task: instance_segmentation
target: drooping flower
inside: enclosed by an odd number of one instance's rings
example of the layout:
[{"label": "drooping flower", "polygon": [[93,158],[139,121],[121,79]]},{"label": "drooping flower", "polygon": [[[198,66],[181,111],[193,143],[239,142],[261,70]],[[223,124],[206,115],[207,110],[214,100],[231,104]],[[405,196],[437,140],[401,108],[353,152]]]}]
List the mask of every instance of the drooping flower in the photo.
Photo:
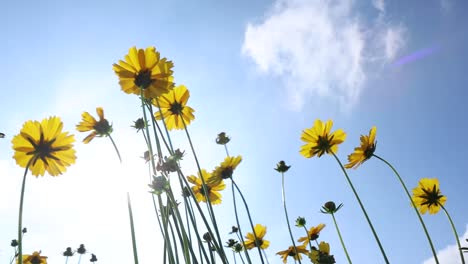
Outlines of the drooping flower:
[{"label": "drooping flower", "polygon": [[325,226],[326,225],[322,223],[315,227],[311,227],[308,232],[308,236],[304,237],[300,237],[298,240],[298,242],[303,242],[304,247],[305,246],[310,242],[308,241],[313,241],[319,238],[319,234],[321,231]]},{"label": "drooping flower", "polygon": [[[306,254],[306,256],[309,252],[306,248],[306,247],[302,245],[294,248],[294,246],[291,246],[287,249],[286,250],[277,252],[276,255],[280,255],[282,257],[283,261],[283,263],[287,263],[287,259],[288,257],[292,257],[295,260],[301,260],[302,258],[301,254]],[[296,253],[297,251],[297,255]]]},{"label": "drooping flower", "polygon": [[343,130],[339,129],[332,133],[330,133],[333,123],[330,119],[325,123],[318,119],[314,123],[313,127],[308,129],[304,129],[300,139],[307,143],[301,147],[300,152],[304,157],[309,158],[313,157],[316,155],[320,158],[323,154],[328,153],[326,154],[336,153],[338,149],[338,144],[341,144],[346,139],[346,135]]},{"label": "drooping flower", "polygon": [[421,214],[425,214],[428,210],[430,214],[436,214],[445,203],[447,199],[447,197],[441,194],[439,187],[439,182],[437,178],[431,178],[433,179],[426,178],[422,178],[419,182],[417,187],[413,189],[413,194],[412,198],[415,205],[419,210]]},{"label": "drooping flower", "polygon": [[218,165],[212,173],[212,177],[210,179],[210,183],[214,183],[222,181],[222,180],[231,178],[234,171],[240,163],[242,160],[242,156],[238,155],[240,156],[234,157],[230,156],[226,157],[219,167]]},{"label": "drooping flower", "polygon": [[156,51],[155,47],[149,47],[145,49],[138,49],[135,47],[131,47],[127,55],[125,55],[125,61],[121,60],[116,64],[113,64],[113,69],[119,78],[119,83],[124,93],[141,95],[141,88],[143,91],[143,96],[148,99],[152,99],[168,92],[174,87],[173,76],[173,63],[165,58],[160,58],[160,53]]},{"label": "drooping flower", "polygon": [[97,137],[108,136],[112,131],[112,125],[109,124],[108,120],[104,118],[104,112],[102,107],[95,108],[99,118],[99,122],[92,116],[87,112],[82,112],[82,120],[77,126],[76,124],[76,129],[81,132],[85,132],[92,131],[89,135],[84,138],[83,141],[86,144],[90,142],[94,137],[99,136]]},{"label": "drooping flower", "polygon": [[66,167],[74,163],[76,159],[75,152],[73,148],[74,136],[62,131],[63,124],[59,117],[51,117],[42,120],[41,122],[37,121],[28,121],[24,123],[20,133],[12,139],[13,148],[15,152],[13,157],[18,165],[24,168],[29,164],[29,168],[32,174],[36,176],[40,175],[43,176],[46,170],[52,176],[56,176],[61,174],[66,171]]},{"label": "drooping flower", "polygon": [[319,249],[314,248],[313,246],[312,250],[309,255],[311,261],[315,264],[331,264],[336,263],[333,255],[330,255],[330,247],[328,243],[322,241],[319,245]]},{"label": "drooping flower", "polygon": [[377,127],[373,126],[370,131],[368,136],[366,135],[361,135],[360,139],[361,143],[360,147],[355,148],[353,153],[349,155],[348,156],[348,161],[349,163],[344,166],[344,167],[348,169],[351,168],[355,168],[359,167],[359,166],[370,158],[371,158],[376,149],[376,146],[377,142],[375,141],[376,133],[376,128]]},{"label": "drooping flower", "polygon": [[[195,119],[194,114],[193,116],[194,109],[186,105],[191,93],[189,91],[184,85],[180,85],[175,88],[169,92],[158,97],[159,105],[162,111],[156,110],[155,115],[156,120],[160,120],[164,117],[165,124],[169,130],[178,129],[184,129],[184,122],[187,127],[191,121]],[[152,102],[157,108],[158,105],[155,98]]]},{"label": "drooping flower", "polygon": [[[195,185],[191,187],[197,201],[200,202],[207,202],[207,196],[209,197],[211,204],[220,204],[222,201],[222,196],[220,191],[224,190],[226,186],[224,181],[215,182],[211,183],[210,178],[212,177],[210,173],[203,169],[201,171],[201,176],[198,172],[198,177],[192,175],[187,177],[187,180],[191,183]],[[203,182],[201,177],[202,177],[205,182],[205,188],[203,188]],[[204,192],[206,188],[206,193]]]},{"label": "drooping flower", "polygon": [[[256,224],[254,228],[255,235],[249,231],[246,235],[246,239],[244,243],[245,248],[249,249],[249,250],[253,248],[258,246],[262,249],[265,249],[269,247],[270,243],[268,240],[264,240],[264,236],[266,235],[267,227],[259,224]],[[256,236],[257,240],[255,237]]]},{"label": "drooping flower", "polygon": [[[39,255],[41,254],[40,250],[39,252],[35,251],[32,255],[22,255],[22,258],[23,264],[47,264],[47,257]],[[16,263],[19,263],[19,259],[18,258]]]}]

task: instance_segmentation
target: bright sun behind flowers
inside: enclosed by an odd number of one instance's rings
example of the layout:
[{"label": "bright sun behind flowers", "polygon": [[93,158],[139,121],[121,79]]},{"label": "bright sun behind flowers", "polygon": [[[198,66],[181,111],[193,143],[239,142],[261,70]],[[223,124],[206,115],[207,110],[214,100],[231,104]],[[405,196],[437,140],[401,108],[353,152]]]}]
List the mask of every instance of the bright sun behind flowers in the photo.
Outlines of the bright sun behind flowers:
[{"label": "bright sun behind flowers", "polygon": [[24,123],[20,133],[12,139],[13,148],[15,152],[13,156],[19,166],[26,168],[29,163],[29,168],[32,174],[36,176],[40,175],[43,176],[46,170],[52,176],[56,176],[61,174],[66,171],[66,167],[74,163],[76,159],[75,152],[73,148],[74,136],[62,131],[63,124],[59,117],[51,117],[42,120],[41,122],[35,121],[28,121]]}]

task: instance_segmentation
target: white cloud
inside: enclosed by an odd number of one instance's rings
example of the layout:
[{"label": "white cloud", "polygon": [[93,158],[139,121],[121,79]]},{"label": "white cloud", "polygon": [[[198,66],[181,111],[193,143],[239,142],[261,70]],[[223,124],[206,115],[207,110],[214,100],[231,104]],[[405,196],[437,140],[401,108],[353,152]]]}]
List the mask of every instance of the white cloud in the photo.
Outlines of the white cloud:
[{"label": "white cloud", "polygon": [[375,8],[381,12],[384,12],[385,10],[385,4],[384,0],[373,0],[372,3],[372,4]]},{"label": "white cloud", "polygon": [[[455,244],[449,245],[443,249],[437,252],[437,256],[439,260],[439,262],[446,264],[460,264],[461,262],[460,258],[460,254],[458,250],[458,246],[454,243]],[[465,239],[468,239],[468,226],[467,224],[465,233],[460,238],[460,243],[463,248],[464,244],[466,247],[466,243]],[[435,263],[435,261],[433,257],[424,261],[423,264],[431,264]]]},{"label": "white cloud", "polygon": [[367,25],[359,19],[358,13],[354,9],[352,0],[329,1],[321,0],[314,1],[298,0],[278,0],[262,21],[258,23],[249,23],[246,28],[242,52],[253,60],[262,73],[269,73],[280,77],[286,86],[291,108],[299,111],[304,103],[315,98],[327,98],[337,103],[344,109],[350,108],[357,103],[371,68],[375,68],[375,64],[382,65],[394,58],[405,42],[403,25],[396,27],[385,21],[384,11],[385,7],[383,1],[374,1],[373,3],[378,12],[374,22],[376,26]]}]

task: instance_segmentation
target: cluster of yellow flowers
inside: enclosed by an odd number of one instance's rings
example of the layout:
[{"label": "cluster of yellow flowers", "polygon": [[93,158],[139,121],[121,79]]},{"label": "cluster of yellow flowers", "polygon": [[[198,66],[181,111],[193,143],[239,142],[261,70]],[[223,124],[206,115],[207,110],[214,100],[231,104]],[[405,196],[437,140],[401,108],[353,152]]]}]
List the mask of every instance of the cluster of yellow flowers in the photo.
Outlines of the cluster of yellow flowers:
[{"label": "cluster of yellow flowers", "polygon": [[[213,260],[212,251],[216,251],[224,264],[228,260],[222,248],[214,213],[210,205],[222,204],[222,192],[226,187],[225,180],[229,180],[241,195],[250,221],[252,232],[247,232],[244,240],[242,232],[239,237],[241,244],[232,241],[228,244],[237,252],[258,248],[261,261],[264,262],[261,251],[269,248],[270,242],[265,239],[267,228],[260,224],[253,225],[247,204],[233,178],[233,173],[242,160],[241,156],[230,156],[226,146],[230,139],[223,133],[218,135],[217,143],[225,146],[227,157],[211,173],[200,167],[192,145],[192,149],[199,169],[197,176],[183,177],[178,165],[183,153],[175,151],[168,147],[171,157],[163,159],[160,144],[157,154],[153,153],[148,126],[146,111],[150,111],[152,124],[157,125],[156,120],[162,120],[166,130],[184,129],[191,144],[187,127],[194,119],[194,109],[186,105],[191,94],[184,85],[175,86],[173,75],[173,63],[160,55],[153,46],[142,50],[132,46],[124,59],[113,65],[113,69],[118,77],[121,88],[125,93],[140,96],[144,118],[136,122],[134,127],[143,132],[148,148],[145,154],[145,160],[152,161],[154,182],[151,186],[159,200],[161,223],[161,231],[167,232],[168,225],[173,221],[181,227],[189,222],[182,221],[169,183],[166,179],[169,172],[177,172],[181,179],[180,183],[185,192],[184,203],[189,216],[194,218],[194,209],[186,205],[189,201],[188,196],[193,198],[209,232],[204,238],[209,242],[210,249],[208,254],[203,250],[198,257]],[[299,153],[306,158],[321,157],[326,154],[333,156],[342,168],[347,180],[359,203],[383,254],[385,261],[389,262],[381,244],[361,201],[345,169],[357,168],[372,157],[379,159],[388,164],[396,174],[410,199],[423,226],[434,254],[435,252],[425,226],[419,214],[435,214],[442,208],[448,214],[444,207],[447,199],[440,191],[438,180],[424,178],[420,180],[411,197],[399,174],[388,162],[376,155],[376,126],[371,128],[369,134],[360,136],[360,144],[348,157],[348,164],[342,165],[337,155],[339,145],[345,141],[346,133],[341,129],[332,132],[333,121],[314,120],[313,127],[303,130],[300,139],[306,143],[300,147]],[[43,175],[47,172],[54,177],[65,172],[68,166],[75,163],[74,136],[62,131],[63,124],[59,117],[50,117],[40,121],[26,121],[19,134],[13,137],[12,141],[16,163],[26,169],[25,178],[28,170],[35,176]],[[307,235],[296,240],[303,245],[295,246],[295,241],[291,233],[292,246],[285,250],[277,252],[285,264],[289,256],[300,263],[302,254],[308,256],[314,264],[336,263],[330,252],[330,245],[323,241],[318,243],[317,239],[326,224],[320,224],[307,230],[304,222],[299,217],[297,226],[306,228]],[[111,136],[113,127],[104,116],[104,109],[97,107],[98,120],[86,111],[82,115],[82,120],[75,126],[79,132],[91,132],[82,140],[86,145],[96,137],[109,136],[120,158],[116,145]],[[35,252],[31,255],[22,254],[22,241],[19,233],[19,257],[16,263],[27,264],[47,264],[46,257],[40,256],[40,252]],[[181,228],[180,241],[186,262],[195,257],[192,247],[185,230]],[[332,214],[343,247],[350,263],[351,261],[338,229],[334,215],[342,205],[336,207],[334,203],[328,202],[323,208],[325,213]],[[198,204],[202,202],[206,203],[213,232]],[[283,174],[290,168],[283,161],[278,164],[277,171]],[[22,206],[24,191],[24,187],[21,194],[19,231],[21,229]],[[171,241],[166,232],[163,236],[168,245],[178,241]],[[179,253],[170,251],[168,256],[174,261]],[[155,130],[154,138],[165,140],[161,131],[159,136]],[[166,192],[166,206],[162,204],[161,195]],[[135,263],[137,263],[135,238],[133,236]],[[131,209],[129,205],[132,233],[134,233]],[[244,253],[248,262],[252,263],[248,253]],[[316,241],[317,247],[311,246],[311,241]],[[155,165],[155,155],[158,160],[158,166]],[[163,176],[155,177],[158,172]],[[192,218],[192,223],[196,229],[195,222]],[[200,248],[200,236],[197,235]],[[286,203],[284,203],[287,220]],[[237,209],[234,205],[235,212],[237,217]],[[189,189],[188,183],[192,184]]]}]

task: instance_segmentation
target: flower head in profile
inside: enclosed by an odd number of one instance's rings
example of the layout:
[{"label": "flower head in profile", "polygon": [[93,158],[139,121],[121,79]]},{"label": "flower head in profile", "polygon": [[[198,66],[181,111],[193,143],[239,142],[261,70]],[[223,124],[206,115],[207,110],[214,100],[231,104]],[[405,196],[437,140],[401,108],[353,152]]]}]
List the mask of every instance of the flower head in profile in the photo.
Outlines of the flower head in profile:
[{"label": "flower head in profile", "polygon": [[447,197],[441,194],[439,187],[439,182],[437,178],[431,178],[433,179],[426,178],[422,178],[419,182],[418,186],[413,189],[413,194],[412,199],[415,205],[419,210],[421,214],[425,214],[428,210],[430,214],[436,214],[445,203],[447,199]]},{"label": "flower head in profile", "polygon": [[[191,187],[197,201],[200,202],[207,202],[207,196],[208,196],[212,204],[220,204],[222,201],[222,196],[220,191],[224,190],[226,186],[224,181],[214,182],[209,179],[213,176],[210,173],[203,169],[201,171],[201,176],[199,172],[197,177],[193,175],[187,177],[187,180],[191,183],[195,185]],[[204,180],[205,184],[202,184]],[[207,183],[211,181],[213,183]]]},{"label": "flower head in profile", "polygon": [[87,112],[82,112],[82,120],[77,126],[76,124],[76,129],[81,132],[85,132],[92,131],[89,135],[84,138],[83,142],[86,144],[90,142],[94,137],[99,136],[97,137],[108,136],[112,131],[112,125],[109,124],[108,120],[104,118],[104,112],[102,107],[95,108],[99,118],[99,122],[92,116]]},{"label": "flower head in profile", "polygon": [[66,171],[66,168],[76,161],[75,151],[73,148],[74,136],[62,131],[63,127],[62,121],[57,117],[51,117],[42,120],[41,122],[37,121],[28,121],[24,123],[20,133],[12,139],[13,148],[15,152],[13,157],[18,165],[24,168],[29,165],[30,172],[35,176],[42,175],[47,171],[50,175],[55,176],[59,175]]},{"label": "flower head in profile", "polygon": [[307,143],[301,147],[300,152],[304,157],[309,158],[316,156],[320,157],[325,153],[329,154],[333,153],[334,155],[338,149],[338,145],[342,143],[346,139],[346,135],[343,130],[339,129],[331,133],[333,123],[330,119],[325,123],[318,119],[314,123],[313,127],[308,129],[303,130],[303,132],[301,136],[301,140]]},{"label": "flower head in profile", "polygon": [[238,155],[240,156],[234,157],[230,156],[226,157],[219,167],[218,165],[212,173],[212,178],[211,176],[209,183],[214,183],[222,181],[222,180],[232,178],[233,173],[242,160],[242,156]]},{"label": "flower head in profile", "polygon": [[342,208],[343,204],[342,203],[337,207],[335,203],[333,201],[330,201],[326,202],[320,211],[325,214],[333,214],[335,213]]},{"label": "flower head in profile", "polygon": [[283,161],[281,161],[277,163],[277,168],[276,166],[275,170],[281,173],[287,172],[291,166],[285,165],[287,164]]},{"label": "flower head in profile", "polygon": [[188,100],[190,96],[190,92],[184,85],[180,85],[175,88],[169,92],[153,100],[152,102],[156,107],[160,107],[161,111],[157,110],[155,111],[155,118],[160,121],[163,117],[166,125],[169,130],[178,129],[184,129],[185,126],[189,125],[191,121],[195,119],[194,114],[193,116],[194,109],[186,105]]},{"label": "flower head in profile", "polygon": [[336,263],[336,262],[333,255],[330,255],[330,247],[328,243],[322,241],[321,243],[320,241],[319,247],[318,249],[314,247],[313,246],[312,250],[309,255],[310,260],[315,264],[331,264]]},{"label": "flower head in profile", "polygon": [[138,118],[138,119],[134,121],[134,125],[130,126],[136,129],[138,131],[136,132],[143,131],[147,126],[148,128],[148,125],[143,118]]},{"label": "flower head in profile", "polygon": [[118,64],[113,64],[113,69],[119,78],[119,83],[123,91],[128,94],[133,94],[140,95],[142,90],[144,98],[152,99],[170,91],[174,87],[173,76],[173,63],[165,58],[160,58],[160,53],[156,51],[155,47],[149,47],[145,49],[138,49],[135,47],[131,47],[124,60],[119,60]]},{"label": "flower head in profile", "polygon": [[[286,250],[277,252],[276,255],[280,255],[282,257],[283,261],[283,263],[287,263],[287,259],[288,257],[292,257],[295,261],[297,260],[301,260],[302,258],[301,254],[303,254],[307,255],[309,252],[304,245],[300,245],[302,246],[296,246],[298,247],[291,246],[287,249]],[[296,253],[297,251],[297,255]]]},{"label": "flower head in profile", "polygon": [[[269,247],[270,243],[269,241],[264,239],[265,234],[266,235],[267,227],[259,224],[255,224],[257,225],[254,228],[255,235],[249,231],[246,235],[245,245],[244,243],[245,248],[250,250],[251,249],[258,246],[262,249],[265,249]],[[255,236],[256,236],[257,239],[255,239]]]},{"label": "flower head in profile", "polygon": [[319,238],[319,234],[321,231],[325,226],[325,224],[322,224],[322,223],[315,227],[311,227],[308,232],[308,236],[304,237],[300,237],[298,240],[298,242],[303,242],[303,245],[305,246],[310,242],[308,241],[313,241]]},{"label": "flower head in profile", "polygon": [[370,131],[368,136],[366,135],[361,135],[360,139],[361,143],[360,147],[355,148],[354,152],[352,154],[348,155],[348,159],[349,163],[344,166],[344,167],[348,169],[351,168],[356,168],[366,161],[371,158],[376,149],[377,142],[375,141],[376,133],[376,128],[377,127],[373,126]]},{"label": "flower head in profile", "polygon": [[153,176],[153,178],[152,182],[149,186],[151,189],[151,193],[158,195],[159,195],[168,190],[169,190],[170,186],[170,184],[166,177],[162,176]]},{"label": "flower head in profile", "polygon": [[[23,264],[47,264],[47,257],[39,255],[41,254],[41,251],[38,252],[36,251],[31,255],[22,255],[22,260]],[[16,263],[19,263],[19,259],[18,258]]]}]

